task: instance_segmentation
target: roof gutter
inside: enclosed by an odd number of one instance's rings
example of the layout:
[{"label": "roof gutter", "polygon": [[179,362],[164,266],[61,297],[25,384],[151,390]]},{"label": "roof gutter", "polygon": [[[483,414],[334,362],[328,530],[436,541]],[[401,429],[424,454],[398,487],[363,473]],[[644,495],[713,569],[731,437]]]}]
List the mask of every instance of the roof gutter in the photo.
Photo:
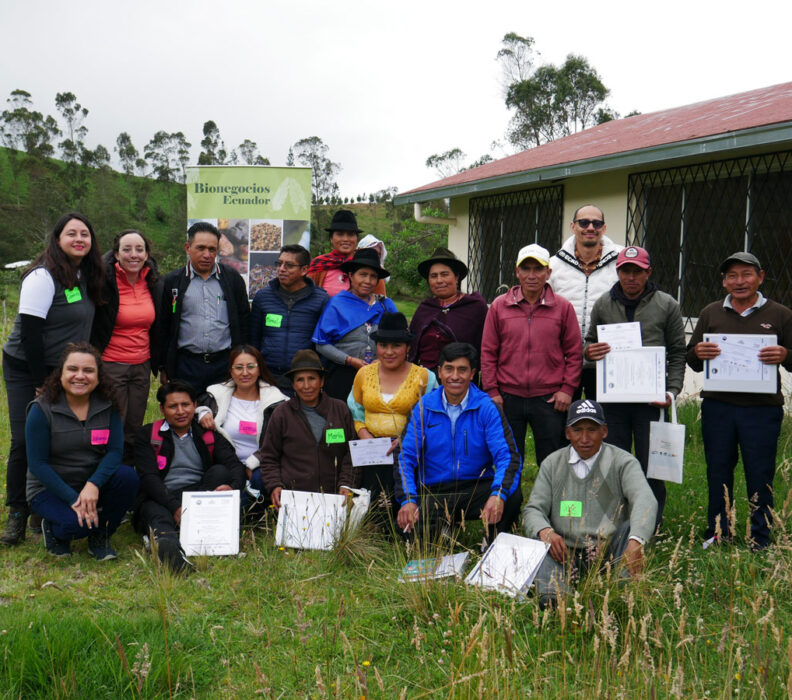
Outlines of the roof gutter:
[{"label": "roof gutter", "polygon": [[602,156],[585,160],[562,163],[540,168],[516,172],[485,179],[401,194],[394,197],[394,203],[398,205],[431,201],[435,199],[483,194],[512,187],[627,168],[644,167],[671,160],[707,154],[716,155],[727,151],[792,142],[792,122],[787,122],[684,141]]}]

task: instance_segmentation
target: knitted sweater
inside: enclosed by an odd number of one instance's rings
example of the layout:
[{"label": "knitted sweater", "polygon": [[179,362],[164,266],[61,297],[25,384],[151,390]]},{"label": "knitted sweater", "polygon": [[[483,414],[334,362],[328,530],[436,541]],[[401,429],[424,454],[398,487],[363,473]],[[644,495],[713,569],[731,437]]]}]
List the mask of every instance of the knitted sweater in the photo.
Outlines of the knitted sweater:
[{"label": "knitted sweater", "polygon": [[654,534],[657,503],[638,462],[630,453],[604,442],[598,457],[586,478],[578,478],[569,463],[570,447],[564,447],[554,452],[543,461],[528,502],[522,512],[526,536],[536,537],[542,529],[550,527],[563,536],[567,546],[576,548],[585,547],[587,539],[607,539],[614,533],[618,526],[626,520],[630,521],[630,535],[648,542]]}]

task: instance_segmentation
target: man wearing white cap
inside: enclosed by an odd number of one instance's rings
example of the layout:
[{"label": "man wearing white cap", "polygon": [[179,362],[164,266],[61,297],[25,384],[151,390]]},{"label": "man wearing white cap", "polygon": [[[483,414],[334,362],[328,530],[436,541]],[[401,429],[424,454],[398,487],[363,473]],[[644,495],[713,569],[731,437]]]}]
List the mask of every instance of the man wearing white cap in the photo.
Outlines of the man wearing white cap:
[{"label": "man wearing white cap", "polygon": [[564,419],[579,381],[582,363],[582,346],[580,330],[574,308],[570,302],[555,293],[548,283],[550,275],[549,252],[541,246],[532,244],[522,248],[517,255],[516,272],[519,284],[494,300],[486,317],[482,341],[481,362],[483,388],[497,405],[502,406],[522,456],[529,423],[534,437],[537,464],[563,444]]}]

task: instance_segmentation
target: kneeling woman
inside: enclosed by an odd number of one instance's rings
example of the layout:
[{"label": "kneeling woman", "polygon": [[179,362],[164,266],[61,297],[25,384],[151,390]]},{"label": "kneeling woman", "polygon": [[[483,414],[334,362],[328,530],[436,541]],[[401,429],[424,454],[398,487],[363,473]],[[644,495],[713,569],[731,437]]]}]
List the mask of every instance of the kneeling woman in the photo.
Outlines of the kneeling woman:
[{"label": "kneeling woman", "polygon": [[69,556],[71,539],[87,537],[89,550],[97,560],[115,559],[117,555],[110,545],[110,538],[134,502],[138,488],[138,478],[132,468],[121,464],[124,445],[124,425],[103,372],[99,354],[89,343],[68,344],[56,370],[45,382],[39,395],[30,406],[25,429],[28,462],[27,498],[35,512],[41,516],[45,547],[48,552],[59,557]]}]

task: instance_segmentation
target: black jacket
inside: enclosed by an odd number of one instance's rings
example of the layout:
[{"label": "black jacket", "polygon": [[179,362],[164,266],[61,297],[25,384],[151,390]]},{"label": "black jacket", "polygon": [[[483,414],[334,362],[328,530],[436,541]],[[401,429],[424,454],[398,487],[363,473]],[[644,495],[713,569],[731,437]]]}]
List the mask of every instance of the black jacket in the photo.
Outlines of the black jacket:
[{"label": "black jacket", "polygon": [[[109,343],[114,329],[119,307],[119,295],[116,277],[115,259],[106,261],[105,276],[102,291],[102,297],[106,303],[96,308],[90,342],[102,353]],[[145,280],[155,308],[155,320],[149,331],[150,362],[152,373],[156,376],[159,370],[159,363],[161,344],[160,333],[161,304],[163,285],[163,281],[157,273],[156,265],[154,262]]]},{"label": "black jacket", "polygon": [[[168,274],[164,280],[160,312],[161,326],[160,324],[161,352],[159,358],[160,369],[165,370],[169,379],[176,375],[176,358],[183,300],[186,291],[190,281],[187,275],[187,265]],[[219,280],[227,303],[232,347],[248,342],[250,310],[246,285],[241,275],[232,268],[220,263],[220,273]]]}]

